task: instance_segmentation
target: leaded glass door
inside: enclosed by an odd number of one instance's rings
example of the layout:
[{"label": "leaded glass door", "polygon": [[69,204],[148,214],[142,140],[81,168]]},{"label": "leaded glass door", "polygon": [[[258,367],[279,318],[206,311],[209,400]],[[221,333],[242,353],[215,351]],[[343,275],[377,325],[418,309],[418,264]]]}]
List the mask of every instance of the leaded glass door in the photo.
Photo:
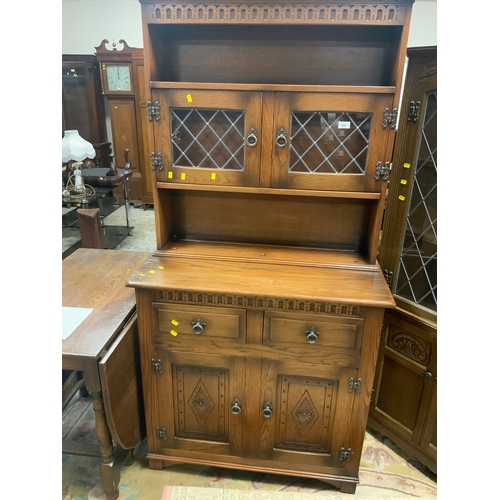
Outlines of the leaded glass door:
[{"label": "leaded glass door", "polygon": [[258,186],[261,142],[261,94],[257,92],[241,92],[201,91],[189,90],[158,90],[153,93],[153,100],[159,102],[160,116],[159,122],[155,122],[155,155],[161,154],[160,161],[152,164],[156,171],[157,181],[178,183],[238,186]]},{"label": "leaded glass door", "polygon": [[403,105],[407,106],[399,124],[393,162],[393,167],[389,181],[388,197],[379,260],[395,297],[398,306],[418,316],[422,315],[434,321],[437,313],[437,107],[436,66],[424,58],[419,67],[425,74],[409,86]]},{"label": "leaded glass door", "polygon": [[419,140],[411,193],[406,217],[403,244],[399,260],[394,292],[398,296],[425,308],[437,311],[437,91],[433,90],[426,95],[426,99],[423,110],[424,114],[420,129]]},{"label": "leaded glass door", "polygon": [[391,435],[399,446],[416,457],[433,471],[437,472],[437,434],[436,430],[437,358],[437,47],[408,48],[408,65],[389,183],[380,250],[378,260],[396,301],[396,310],[386,310],[370,413],[369,426],[386,435]]},{"label": "leaded glass door", "polygon": [[389,160],[384,156],[388,137],[388,127],[383,128],[384,108],[390,109],[392,102],[392,96],[383,94],[379,95],[347,93],[330,94],[316,93],[276,93],[274,121],[275,134],[273,162],[273,186],[303,189],[351,191],[380,191],[380,180],[376,179],[377,164],[383,165]]}]

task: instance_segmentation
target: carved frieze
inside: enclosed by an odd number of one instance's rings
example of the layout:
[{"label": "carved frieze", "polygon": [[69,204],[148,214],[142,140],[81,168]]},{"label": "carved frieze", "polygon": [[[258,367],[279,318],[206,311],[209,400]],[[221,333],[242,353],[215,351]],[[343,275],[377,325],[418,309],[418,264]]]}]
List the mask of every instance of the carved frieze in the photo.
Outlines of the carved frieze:
[{"label": "carved frieze", "polygon": [[402,1],[402,5],[394,4],[389,5],[385,4],[301,4],[292,3],[288,4],[241,4],[236,2],[224,4],[191,3],[187,4],[160,3],[146,4],[146,18],[149,23],[205,23],[274,24],[284,23],[307,24],[380,24],[403,25],[405,16],[406,7]]},{"label": "carved frieze", "polygon": [[319,302],[313,302],[296,299],[281,299],[269,297],[254,297],[207,293],[201,293],[180,291],[162,290],[156,290],[154,293],[154,300],[159,301],[203,305],[209,305],[237,307],[256,309],[274,309],[288,311],[295,311],[331,314],[345,316],[362,316],[362,310],[360,306]]}]

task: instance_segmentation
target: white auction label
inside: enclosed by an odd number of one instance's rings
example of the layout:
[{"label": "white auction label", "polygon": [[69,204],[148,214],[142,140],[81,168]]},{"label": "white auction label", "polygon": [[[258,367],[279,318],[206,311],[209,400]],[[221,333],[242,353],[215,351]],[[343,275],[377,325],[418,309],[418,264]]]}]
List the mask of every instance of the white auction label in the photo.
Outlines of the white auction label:
[{"label": "white auction label", "polygon": [[351,122],[347,121],[339,121],[338,124],[338,129],[350,129]]}]

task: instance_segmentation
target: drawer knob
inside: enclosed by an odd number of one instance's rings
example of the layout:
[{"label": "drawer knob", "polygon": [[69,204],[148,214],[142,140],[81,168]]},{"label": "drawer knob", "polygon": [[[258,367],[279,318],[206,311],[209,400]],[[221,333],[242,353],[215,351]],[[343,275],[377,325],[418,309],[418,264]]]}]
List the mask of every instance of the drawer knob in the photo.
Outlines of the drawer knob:
[{"label": "drawer knob", "polygon": [[265,418],[270,418],[272,415],[272,404],[269,402],[265,402],[263,408],[262,413]]},{"label": "drawer knob", "polygon": [[195,335],[201,335],[203,332],[206,325],[206,324],[202,319],[198,318],[194,320],[193,320],[191,324],[192,324],[192,330]]},{"label": "drawer knob", "polygon": [[247,146],[251,147],[255,147],[257,143],[257,132],[255,128],[251,127],[249,131],[247,136],[246,141]]},{"label": "drawer knob", "polygon": [[304,332],[306,336],[306,339],[309,344],[314,344],[318,341],[318,337],[320,333],[316,328],[312,327],[311,327]]},{"label": "drawer knob", "polygon": [[239,415],[241,413],[242,407],[241,403],[236,397],[231,404],[231,413],[235,415]]}]

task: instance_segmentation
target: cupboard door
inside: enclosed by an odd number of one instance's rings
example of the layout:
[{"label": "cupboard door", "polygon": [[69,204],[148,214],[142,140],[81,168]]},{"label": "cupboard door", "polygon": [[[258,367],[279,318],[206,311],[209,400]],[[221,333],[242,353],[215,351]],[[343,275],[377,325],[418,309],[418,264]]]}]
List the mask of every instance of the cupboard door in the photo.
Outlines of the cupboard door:
[{"label": "cupboard door", "polygon": [[402,437],[416,445],[420,444],[427,421],[431,429],[426,440],[432,441],[432,424],[433,414],[428,411],[432,409],[431,400],[435,393],[436,365],[436,349],[437,341],[435,331],[432,327],[424,325],[414,318],[395,311],[388,311],[385,317],[386,328],[384,341],[381,346],[374,390],[374,396],[371,406],[371,417],[396,432]]},{"label": "cupboard door", "polygon": [[378,95],[349,93],[329,94],[319,93],[315,94],[277,93],[275,98],[274,125],[275,131],[272,180],[273,187],[305,189],[352,191],[380,191],[380,179],[376,179],[377,164],[383,165],[391,160],[385,156],[389,127],[383,128],[384,110],[392,105],[392,96],[383,94]]},{"label": "cupboard door", "polygon": [[157,415],[157,428],[165,431],[156,436],[156,443],[161,453],[173,455],[175,449],[189,452],[241,455],[243,447],[243,425],[242,410],[245,379],[244,359],[187,352],[170,352],[158,350],[156,355],[163,360],[163,373],[158,376],[158,389],[157,400],[159,405]]},{"label": "cupboard door", "polygon": [[290,362],[277,362],[262,360],[261,408],[261,428],[259,458],[270,459],[283,463],[283,467],[298,467],[307,470],[312,466],[316,467],[335,468],[340,472],[347,462],[340,458],[341,448],[348,449],[351,445],[345,441],[349,431],[354,392],[349,392],[349,378],[356,379],[357,369],[339,368]]},{"label": "cupboard door", "polygon": [[432,389],[430,402],[425,424],[420,443],[420,446],[424,451],[432,460],[437,461],[437,379],[435,379]]},{"label": "cupboard door", "polygon": [[258,92],[204,91],[196,90],[155,90],[152,98],[160,104],[160,121],[155,123],[155,154],[162,153],[163,166],[157,168],[157,180],[163,182],[233,186],[259,186],[259,167],[261,143],[260,133],[261,129],[262,95]]}]

